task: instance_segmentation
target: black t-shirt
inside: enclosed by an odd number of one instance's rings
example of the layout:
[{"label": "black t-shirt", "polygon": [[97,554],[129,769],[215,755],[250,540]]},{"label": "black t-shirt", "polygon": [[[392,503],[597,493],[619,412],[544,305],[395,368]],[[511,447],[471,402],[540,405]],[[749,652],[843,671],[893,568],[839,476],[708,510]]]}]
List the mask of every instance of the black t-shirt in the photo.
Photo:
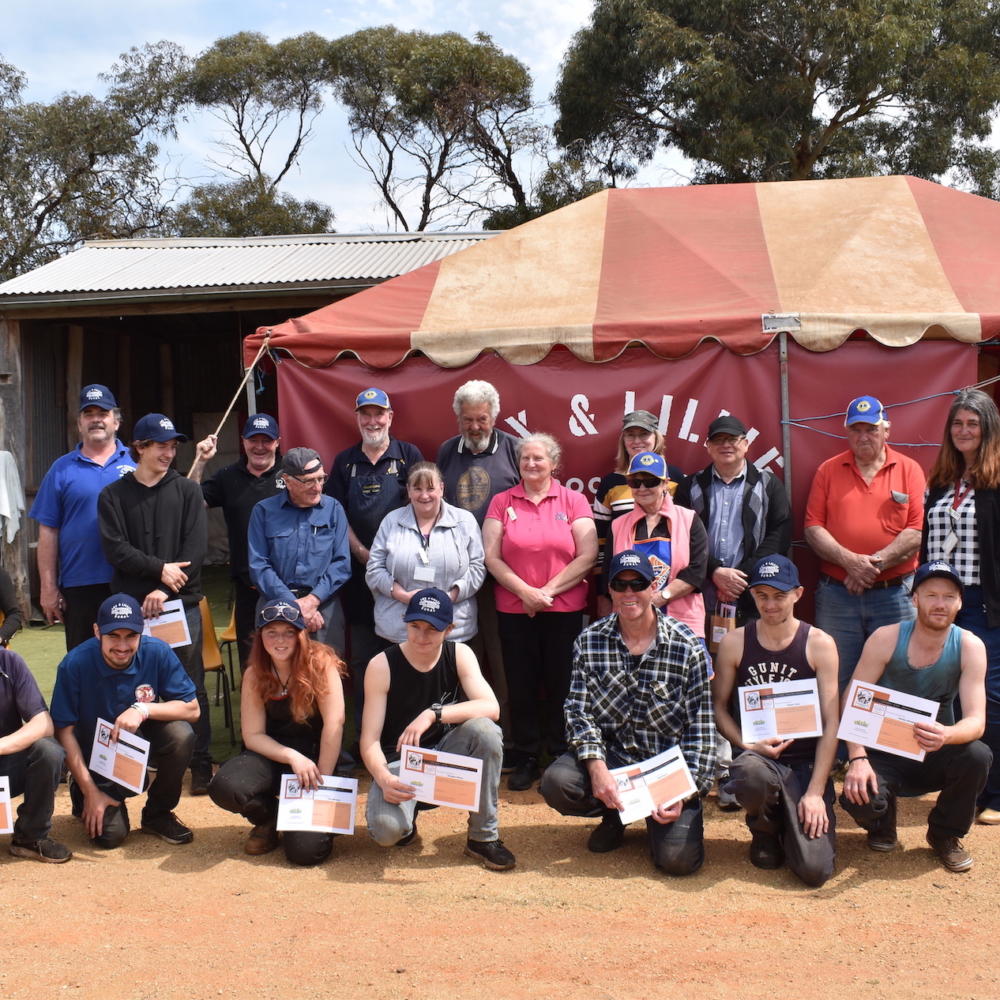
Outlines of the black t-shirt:
[{"label": "black t-shirt", "polygon": [[[416,716],[436,703],[447,704],[464,700],[458,679],[454,641],[445,641],[438,661],[429,671],[423,672],[414,668],[406,658],[399,645],[392,645],[385,650],[390,672],[390,682],[380,742],[387,761],[399,760],[396,744],[401,734]],[[446,725],[435,723],[422,735],[421,746],[434,747],[447,731]]]},{"label": "black t-shirt", "polygon": [[26,663],[20,655],[8,649],[0,649],[0,736],[6,736],[19,730],[23,724],[39,713],[47,710],[47,705]]}]

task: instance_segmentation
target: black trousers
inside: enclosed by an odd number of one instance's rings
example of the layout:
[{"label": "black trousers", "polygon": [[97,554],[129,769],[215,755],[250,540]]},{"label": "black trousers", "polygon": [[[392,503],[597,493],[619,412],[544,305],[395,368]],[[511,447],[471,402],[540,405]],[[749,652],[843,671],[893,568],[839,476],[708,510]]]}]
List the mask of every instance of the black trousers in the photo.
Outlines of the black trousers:
[{"label": "black trousers", "polygon": [[64,599],[63,617],[65,630],[65,639],[67,652],[93,636],[98,610],[105,599],[111,595],[110,584],[96,584],[76,587],[65,587],[60,590]]}]

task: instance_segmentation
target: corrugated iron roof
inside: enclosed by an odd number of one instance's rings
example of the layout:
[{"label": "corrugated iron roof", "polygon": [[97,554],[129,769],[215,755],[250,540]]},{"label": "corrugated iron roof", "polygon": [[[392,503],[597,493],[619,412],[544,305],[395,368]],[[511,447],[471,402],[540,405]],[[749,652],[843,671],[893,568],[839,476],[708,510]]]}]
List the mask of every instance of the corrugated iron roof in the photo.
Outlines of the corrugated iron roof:
[{"label": "corrugated iron roof", "polygon": [[25,304],[34,296],[65,296],[148,291],[184,291],[235,286],[245,290],[258,286],[271,289],[328,282],[362,281],[373,282],[403,274],[494,236],[492,232],[456,233],[374,234],[351,235],[331,234],[247,238],[147,239],[87,241],[81,248],[43,266],[0,284],[0,304]]}]

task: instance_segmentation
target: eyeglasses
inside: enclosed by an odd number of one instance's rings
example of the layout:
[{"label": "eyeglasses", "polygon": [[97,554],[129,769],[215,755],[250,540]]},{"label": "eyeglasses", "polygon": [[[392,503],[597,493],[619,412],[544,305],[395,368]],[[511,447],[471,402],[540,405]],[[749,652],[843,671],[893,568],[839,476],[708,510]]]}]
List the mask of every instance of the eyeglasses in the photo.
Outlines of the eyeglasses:
[{"label": "eyeglasses", "polygon": [[298,607],[284,603],[267,606],[260,611],[260,617],[266,623],[271,623],[280,619],[292,623],[296,623],[299,619],[301,614]]},{"label": "eyeglasses", "polygon": [[620,593],[628,591],[640,592],[646,589],[650,586],[650,582],[640,578],[624,579],[617,578],[609,581],[609,588],[613,591]]},{"label": "eyeglasses", "polygon": [[317,486],[322,487],[329,477],[325,475],[310,477],[302,477],[286,473],[290,477],[302,485],[309,487]]},{"label": "eyeglasses", "polygon": [[626,478],[626,483],[630,489],[652,489],[661,485],[662,481],[658,479],[644,476],[634,476]]}]

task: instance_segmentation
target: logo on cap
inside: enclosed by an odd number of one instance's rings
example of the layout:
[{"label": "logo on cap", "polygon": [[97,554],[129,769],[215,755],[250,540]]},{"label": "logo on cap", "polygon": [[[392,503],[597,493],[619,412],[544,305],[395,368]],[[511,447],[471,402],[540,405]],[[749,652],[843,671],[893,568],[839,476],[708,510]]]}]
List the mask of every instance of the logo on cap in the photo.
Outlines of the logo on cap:
[{"label": "logo on cap", "polygon": [[86,396],[87,399],[97,400],[98,399],[102,399],[103,395],[102,391],[96,388],[92,388],[87,391]]},{"label": "logo on cap", "polygon": [[362,394],[364,399],[371,399],[376,398],[377,394],[375,390],[369,389]]},{"label": "logo on cap", "polygon": [[930,563],[929,563],[927,568],[929,572],[939,572],[943,571],[950,574],[953,572],[952,568],[948,563],[941,561],[935,561]]},{"label": "logo on cap", "polygon": [[655,461],[655,457],[651,455],[644,455],[640,460],[640,464],[647,466],[654,464]]},{"label": "logo on cap", "polygon": [[638,555],[632,554],[624,554],[619,561],[620,565],[625,566],[634,566],[639,564],[640,562]]},{"label": "logo on cap", "polygon": [[268,421],[265,418],[259,417],[254,419],[253,426],[257,428],[267,429],[269,425]]},{"label": "logo on cap", "polygon": [[780,567],[775,562],[767,562],[758,567],[757,575],[761,577],[772,577],[778,575],[780,571]]},{"label": "logo on cap", "polygon": [[436,598],[428,596],[420,598],[419,605],[421,610],[430,613],[439,611],[441,607],[440,601]]},{"label": "logo on cap", "polygon": [[866,400],[862,400],[858,402],[855,408],[858,412],[867,412],[871,408],[871,404]]},{"label": "logo on cap", "polygon": [[168,418],[164,417],[159,422],[159,426],[167,430],[173,430],[174,426]]},{"label": "logo on cap", "polygon": [[120,619],[126,619],[131,617],[133,612],[129,605],[123,603],[119,603],[112,606],[110,610],[110,613],[113,618]]}]

